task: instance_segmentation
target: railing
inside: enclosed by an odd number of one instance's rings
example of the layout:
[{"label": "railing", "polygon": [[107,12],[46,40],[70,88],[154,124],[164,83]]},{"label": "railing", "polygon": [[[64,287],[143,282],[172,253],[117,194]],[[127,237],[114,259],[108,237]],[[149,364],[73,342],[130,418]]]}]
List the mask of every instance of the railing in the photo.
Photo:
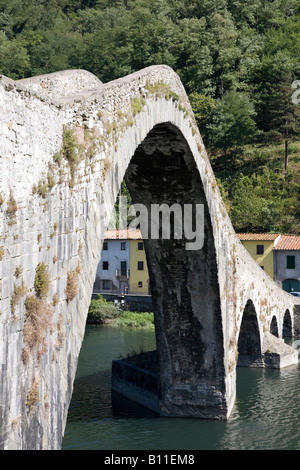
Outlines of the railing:
[{"label": "railing", "polygon": [[125,270],[117,269],[116,272],[116,277],[126,277],[128,279],[130,276],[130,270]]}]

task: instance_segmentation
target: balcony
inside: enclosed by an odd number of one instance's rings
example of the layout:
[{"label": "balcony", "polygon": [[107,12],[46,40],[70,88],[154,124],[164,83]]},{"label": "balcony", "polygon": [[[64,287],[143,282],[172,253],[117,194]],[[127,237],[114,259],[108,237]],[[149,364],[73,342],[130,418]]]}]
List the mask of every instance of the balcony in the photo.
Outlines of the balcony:
[{"label": "balcony", "polygon": [[125,270],[117,269],[116,272],[116,277],[118,278],[129,279],[130,275],[130,270]]}]

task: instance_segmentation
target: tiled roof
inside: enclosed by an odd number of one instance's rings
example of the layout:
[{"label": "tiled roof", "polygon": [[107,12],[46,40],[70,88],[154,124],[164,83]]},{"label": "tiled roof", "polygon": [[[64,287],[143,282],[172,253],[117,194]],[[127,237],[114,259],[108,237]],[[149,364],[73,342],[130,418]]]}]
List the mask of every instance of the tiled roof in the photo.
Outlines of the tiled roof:
[{"label": "tiled roof", "polygon": [[254,233],[238,233],[237,236],[242,241],[277,241],[274,245],[274,250],[300,250],[300,235],[288,235],[277,233],[262,233],[258,234]]},{"label": "tiled roof", "polygon": [[282,234],[278,233],[259,233],[261,234],[255,233],[238,233],[237,235],[240,240],[243,241],[272,241],[277,239]]},{"label": "tiled roof", "polygon": [[300,250],[300,235],[282,235],[280,240],[274,248],[276,250]]},{"label": "tiled roof", "polygon": [[142,238],[141,233],[139,229],[136,230],[132,229],[121,229],[119,230],[107,230],[105,236],[105,240],[115,240],[120,239],[125,240],[129,239],[134,240],[142,240]]}]

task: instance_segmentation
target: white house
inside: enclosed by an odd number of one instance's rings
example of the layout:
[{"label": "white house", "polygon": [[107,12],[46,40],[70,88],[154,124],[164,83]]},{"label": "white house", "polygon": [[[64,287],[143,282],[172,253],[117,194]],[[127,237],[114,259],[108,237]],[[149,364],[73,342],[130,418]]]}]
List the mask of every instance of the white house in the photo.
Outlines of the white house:
[{"label": "white house", "polygon": [[94,287],[94,293],[121,294],[127,293],[129,288],[130,264],[130,237],[135,236],[134,232],[125,229],[123,230],[108,230],[105,237],[101,255],[101,260],[98,266],[96,276]]},{"label": "white house", "polygon": [[282,288],[288,292],[300,292],[300,235],[282,235],[278,244],[273,248],[274,256],[274,279]]}]

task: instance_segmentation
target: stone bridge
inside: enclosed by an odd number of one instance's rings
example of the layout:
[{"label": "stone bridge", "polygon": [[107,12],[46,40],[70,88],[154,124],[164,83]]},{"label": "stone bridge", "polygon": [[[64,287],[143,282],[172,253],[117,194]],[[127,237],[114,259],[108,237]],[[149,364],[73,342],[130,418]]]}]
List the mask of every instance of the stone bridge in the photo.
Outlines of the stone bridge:
[{"label": "stone bridge", "polygon": [[[204,239],[202,248],[187,250],[184,239],[144,239],[153,296],[159,364],[159,402],[162,415],[228,419],[235,400],[236,365],[282,367],[298,361],[297,351],[283,343],[282,336],[292,337],[298,334],[297,299],[282,291],[250,257],[236,236],[225,208],[185,91],[177,75],[168,66],[154,66],[103,85],[95,76],[82,70],[61,72],[18,81],[0,76],[0,168],[0,422],[1,426],[0,449],[60,449],[94,281],[105,230],[122,181],[125,177],[135,203],[141,203],[149,209],[151,204],[198,204],[204,208]],[[103,206],[108,208],[103,218]]]}]

